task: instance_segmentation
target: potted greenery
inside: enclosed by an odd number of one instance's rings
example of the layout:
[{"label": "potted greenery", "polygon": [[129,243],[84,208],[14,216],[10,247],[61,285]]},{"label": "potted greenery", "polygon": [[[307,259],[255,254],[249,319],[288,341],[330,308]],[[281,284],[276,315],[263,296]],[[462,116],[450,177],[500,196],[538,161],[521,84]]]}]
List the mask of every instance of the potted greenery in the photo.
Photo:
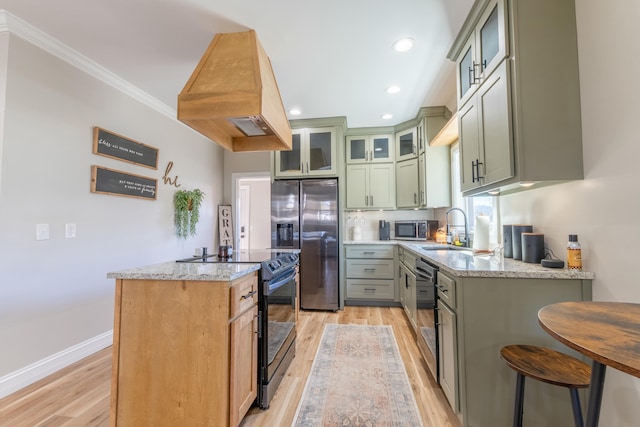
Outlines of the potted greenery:
[{"label": "potted greenery", "polygon": [[187,237],[196,235],[196,226],[199,220],[199,209],[203,200],[204,194],[201,190],[197,188],[193,190],[179,190],[175,192],[174,199],[175,215],[174,215],[176,234],[179,238],[186,239]]}]

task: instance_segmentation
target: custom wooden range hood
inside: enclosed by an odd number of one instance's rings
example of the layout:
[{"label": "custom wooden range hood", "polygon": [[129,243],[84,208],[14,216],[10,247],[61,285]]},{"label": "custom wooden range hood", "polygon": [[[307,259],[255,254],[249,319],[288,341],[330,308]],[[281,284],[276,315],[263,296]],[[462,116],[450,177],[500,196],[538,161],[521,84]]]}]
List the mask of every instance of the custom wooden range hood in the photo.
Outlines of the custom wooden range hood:
[{"label": "custom wooden range hood", "polygon": [[290,150],[292,146],[292,135],[269,58],[257,38],[254,30],[244,32],[216,34],[182,91],[178,96],[178,119],[230,151],[251,151]]}]

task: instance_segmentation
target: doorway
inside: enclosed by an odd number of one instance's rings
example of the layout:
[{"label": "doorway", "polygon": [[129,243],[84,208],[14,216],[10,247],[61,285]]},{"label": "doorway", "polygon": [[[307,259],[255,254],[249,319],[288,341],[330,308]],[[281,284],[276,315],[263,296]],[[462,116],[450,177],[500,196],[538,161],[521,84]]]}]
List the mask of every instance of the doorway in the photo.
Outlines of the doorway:
[{"label": "doorway", "polygon": [[271,248],[271,179],[269,173],[266,173],[243,173],[233,174],[235,207],[237,206],[234,219],[235,229],[235,238],[234,247],[240,249],[260,249]]}]

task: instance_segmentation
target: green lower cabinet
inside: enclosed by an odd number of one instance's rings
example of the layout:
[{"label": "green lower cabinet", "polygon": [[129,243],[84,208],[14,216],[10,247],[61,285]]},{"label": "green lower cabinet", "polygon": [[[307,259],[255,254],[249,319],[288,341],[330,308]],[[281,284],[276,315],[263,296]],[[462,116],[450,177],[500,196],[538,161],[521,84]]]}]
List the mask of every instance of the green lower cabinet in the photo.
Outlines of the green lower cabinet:
[{"label": "green lower cabinet", "polygon": [[[452,340],[447,347],[452,351],[441,355],[440,365],[446,368],[446,386],[456,394],[447,397],[460,416],[463,426],[512,426],[516,383],[516,373],[500,358],[500,348],[510,344],[530,344],[549,347],[585,360],[581,355],[571,350],[553,338],[540,327],[537,314],[542,307],[555,302],[592,300],[591,280],[567,279],[496,278],[462,277],[439,270],[439,282],[454,286],[454,293],[450,301],[440,300],[439,305],[446,301],[447,321],[453,323],[442,338]],[[566,388],[527,379],[524,398],[524,424],[529,427],[566,426],[573,424],[570,396]],[[586,407],[585,393],[581,391],[582,406]]]},{"label": "green lower cabinet", "polygon": [[345,245],[346,289],[346,304],[371,305],[387,305],[393,303],[396,298],[394,247],[390,245]]}]

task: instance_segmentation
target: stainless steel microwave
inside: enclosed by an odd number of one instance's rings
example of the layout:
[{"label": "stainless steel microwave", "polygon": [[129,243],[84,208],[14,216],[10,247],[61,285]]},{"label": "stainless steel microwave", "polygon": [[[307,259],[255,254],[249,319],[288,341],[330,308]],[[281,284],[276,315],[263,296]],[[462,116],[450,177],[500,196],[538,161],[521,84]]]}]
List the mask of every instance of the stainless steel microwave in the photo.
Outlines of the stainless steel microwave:
[{"label": "stainless steel microwave", "polygon": [[409,221],[394,221],[395,235],[395,239],[402,240],[427,240],[427,221],[423,220],[413,220]]}]

